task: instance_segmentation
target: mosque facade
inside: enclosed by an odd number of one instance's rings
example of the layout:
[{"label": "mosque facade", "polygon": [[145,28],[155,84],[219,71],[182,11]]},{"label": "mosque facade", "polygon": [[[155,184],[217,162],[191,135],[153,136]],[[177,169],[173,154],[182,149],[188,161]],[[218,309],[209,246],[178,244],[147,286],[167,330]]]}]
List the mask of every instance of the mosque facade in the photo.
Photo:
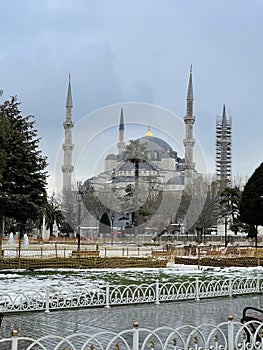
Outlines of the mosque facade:
[{"label": "mosque facade", "polygon": [[[148,130],[145,136],[140,138],[139,142],[145,146],[144,161],[139,164],[139,178],[145,180],[154,179],[155,182],[166,186],[166,190],[182,190],[184,186],[192,183],[195,172],[195,165],[193,157],[195,141],[193,137],[195,118],[193,114],[193,105],[194,99],[193,95],[192,72],[191,67],[189,77],[187,99],[186,116],[184,117],[185,129],[185,137],[183,141],[185,154],[183,158],[180,158],[176,151],[164,140],[153,135],[150,129],[150,125],[148,125]],[[88,180],[96,189],[107,187],[109,184],[114,187],[117,183],[120,187],[125,187],[129,183],[134,181],[134,164],[125,160],[124,156],[127,144],[125,141],[125,125],[124,116],[125,112],[123,107],[120,112],[119,131],[116,154],[108,154],[105,160],[104,171]],[[66,119],[63,124],[65,132],[65,140],[62,146],[64,154],[64,164],[62,165],[63,183],[63,192],[71,190],[72,186],[71,178],[74,170],[72,162],[74,147],[72,142],[74,125],[72,117],[72,110],[73,106],[72,101],[71,82],[69,79],[66,106]]]},{"label": "mosque facade", "polygon": [[[84,187],[97,195],[93,205],[102,208],[100,212],[90,216],[89,222],[99,221],[105,213],[109,221],[121,218],[125,212],[139,212],[143,208],[145,214],[150,208],[158,214],[159,219],[162,215],[168,223],[176,219],[176,213],[179,207],[183,190],[192,185],[195,179],[201,175],[196,171],[194,157],[194,149],[195,145],[194,132],[195,117],[193,112],[194,102],[192,75],[192,68],[191,66],[189,77],[186,102],[186,114],[183,119],[185,126],[185,136],[183,141],[184,153],[182,157],[164,140],[153,135],[150,126],[144,137],[138,138],[137,142],[143,146],[143,157],[138,163],[138,173],[136,178],[135,162],[127,158],[127,148],[130,142],[125,140],[125,110],[121,108],[119,117],[119,130],[116,136],[117,146],[116,153],[111,153],[106,156],[104,163],[104,170],[85,181]],[[62,166],[63,182],[63,193],[73,190],[72,177],[74,169],[72,162],[74,149],[73,138],[74,123],[72,116],[73,102],[72,104],[71,82],[69,78],[66,105],[66,118],[63,124],[65,133],[65,140],[62,146],[64,154],[64,161]],[[161,205],[153,208],[157,198],[156,193],[162,193]],[[92,202],[95,197],[91,197],[88,202]],[[134,192],[129,199],[132,187]],[[88,207],[86,217],[90,214]],[[149,203],[149,197],[153,198]],[[155,193],[155,197],[151,194]]]}]

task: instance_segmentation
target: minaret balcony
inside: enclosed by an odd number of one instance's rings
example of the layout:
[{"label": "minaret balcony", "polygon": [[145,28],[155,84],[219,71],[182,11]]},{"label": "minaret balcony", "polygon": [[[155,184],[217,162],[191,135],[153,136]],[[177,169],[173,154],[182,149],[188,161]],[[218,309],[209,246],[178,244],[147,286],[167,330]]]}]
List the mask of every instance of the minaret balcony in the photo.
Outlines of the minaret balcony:
[{"label": "minaret balcony", "polygon": [[74,144],[65,144],[65,142],[62,146],[63,150],[66,151],[72,151],[74,147]]},{"label": "minaret balcony", "polygon": [[74,166],[69,166],[71,165],[66,166],[68,165],[63,165],[61,168],[63,173],[72,173],[74,169]]}]

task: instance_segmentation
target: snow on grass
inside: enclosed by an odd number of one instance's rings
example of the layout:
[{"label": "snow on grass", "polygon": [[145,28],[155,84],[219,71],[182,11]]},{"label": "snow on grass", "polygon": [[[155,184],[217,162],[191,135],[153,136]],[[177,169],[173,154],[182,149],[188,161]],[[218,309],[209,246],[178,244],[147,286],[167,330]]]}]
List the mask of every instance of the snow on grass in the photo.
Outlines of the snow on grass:
[{"label": "snow on grass", "polygon": [[101,269],[81,269],[77,270],[65,269],[41,269],[32,271],[20,270],[0,270],[0,292],[11,292],[17,294],[21,293],[27,290],[42,290],[48,288],[54,292],[69,289],[73,289],[85,287],[91,289],[103,286],[108,282],[112,285],[145,284],[149,284],[154,283],[158,279],[161,283],[191,280],[197,277],[204,279],[238,278],[236,277],[246,278],[252,277],[262,273],[262,267],[250,268],[237,268],[233,267],[223,268],[203,267],[199,269],[195,266],[169,264],[170,267],[157,269],[151,268]]}]

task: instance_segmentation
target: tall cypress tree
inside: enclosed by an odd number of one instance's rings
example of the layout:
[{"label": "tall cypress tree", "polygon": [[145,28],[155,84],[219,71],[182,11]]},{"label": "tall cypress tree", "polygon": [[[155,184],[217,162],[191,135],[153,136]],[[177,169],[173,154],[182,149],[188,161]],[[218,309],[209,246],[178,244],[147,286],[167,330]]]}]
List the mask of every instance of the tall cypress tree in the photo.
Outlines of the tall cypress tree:
[{"label": "tall cypress tree", "polygon": [[20,225],[20,229],[25,225],[28,219],[37,219],[46,203],[46,183],[47,173],[45,169],[47,165],[46,157],[42,155],[38,147],[40,139],[37,136],[37,132],[34,127],[35,121],[34,117],[30,116],[23,117],[19,109],[19,104],[16,98],[14,97],[0,105],[0,119],[1,123],[0,132],[0,142],[1,146],[0,159],[0,213],[1,217],[15,218],[16,223]]},{"label": "tall cypress tree", "polygon": [[263,162],[258,168],[257,168],[249,179],[247,183],[244,188],[241,199],[240,208],[240,216],[241,222],[246,223],[250,225],[250,236],[257,238],[257,228],[259,225],[263,225]]}]

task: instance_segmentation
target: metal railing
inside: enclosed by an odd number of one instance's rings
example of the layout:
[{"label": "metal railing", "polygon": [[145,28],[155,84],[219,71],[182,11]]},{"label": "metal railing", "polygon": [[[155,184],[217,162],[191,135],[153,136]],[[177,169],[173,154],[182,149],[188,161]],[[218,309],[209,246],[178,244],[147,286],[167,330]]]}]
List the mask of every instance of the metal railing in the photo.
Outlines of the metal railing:
[{"label": "metal railing", "polygon": [[65,288],[55,291],[48,288],[36,290],[25,290],[17,294],[13,292],[4,291],[0,291],[0,312],[9,312],[42,311],[47,312],[58,309],[70,309],[84,307],[104,307],[108,308],[115,305],[121,305],[145,303],[153,303],[158,304],[162,302],[169,302],[183,300],[198,300],[202,298],[209,298],[238,295],[244,294],[259,293],[263,291],[263,278],[257,276],[249,278],[232,278],[215,280],[195,278],[195,279],[182,282],[171,282],[161,283],[157,280],[151,284],[134,285],[136,284],[114,286],[107,283],[103,286],[90,286],[75,288]]},{"label": "metal railing", "polygon": [[167,327],[160,327],[153,330],[145,328],[139,328],[139,324],[135,321],[133,328],[117,333],[110,331],[99,332],[94,334],[78,333],[73,333],[65,337],[58,335],[49,335],[36,339],[29,337],[19,337],[18,332],[13,330],[11,338],[0,339],[0,348],[7,350],[27,350],[31,349],[54,350],[66,350],[70,349],[79,350],[107,350],[111,349],[116,350],[144,350],[148,349],[155,350],[212,350],[226,349],[229,350],[243,350],[252,349],[263,350],[263,335],[262,330],[263,324],[256,321],[251,329],[251,321],[243,325],[238,322],[234,322],[232,316],[228,316],[228,321],[217,325],[207,324],[201,324],[196,327],[189,325],[185,325],[177,328]]}]

